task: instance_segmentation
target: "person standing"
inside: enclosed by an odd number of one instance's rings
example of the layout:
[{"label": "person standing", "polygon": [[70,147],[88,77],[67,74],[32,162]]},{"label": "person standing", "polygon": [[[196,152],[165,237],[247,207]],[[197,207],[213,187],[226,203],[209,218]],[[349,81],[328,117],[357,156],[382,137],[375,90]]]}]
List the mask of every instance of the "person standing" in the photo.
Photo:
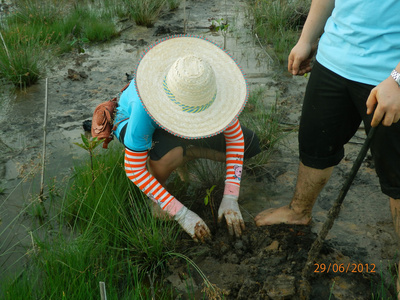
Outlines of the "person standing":
[{"label": "person standing", "polygon": [[[311,71],[305,94],[299,130],[299,153],[300,161],[295,191],[290,203],[286,206],[264,210],[255,217],[256,225],[261,226],[283,223],[309,225],[312,218],[312,208],[318,196],[330,177],[334,166],[338,164],[344,156],[344,146],[355,133],[362,121],[368,133],[371,127],[379,126],[371,145],[371,151],[383,194],[389,197],[390,206],[395,230],[400,237],[400,122],[400,43],[400,1],[394,0],[383,1],[363,0],[313,0],[299,40],[290,53],[288,59],[288,71],[294,75],[303,75]],[[313,58],[316,52],[315,63]]]}]

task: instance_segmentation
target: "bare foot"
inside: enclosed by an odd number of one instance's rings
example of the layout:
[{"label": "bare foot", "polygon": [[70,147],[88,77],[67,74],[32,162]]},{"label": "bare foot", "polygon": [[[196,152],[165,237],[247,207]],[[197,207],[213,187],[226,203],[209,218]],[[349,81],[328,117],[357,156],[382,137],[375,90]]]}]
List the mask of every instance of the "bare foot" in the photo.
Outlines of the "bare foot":
[{"label": "bare foot", "polygon": [[284,223],[284,224],[307,225],[311,222],[311,217],[303,214],[297,214],[294,210],[290,209],[288,205],[278,208],[273,208],[265,210],[261,212],[255,217],[255,221],[257,226],[271,225]]}]

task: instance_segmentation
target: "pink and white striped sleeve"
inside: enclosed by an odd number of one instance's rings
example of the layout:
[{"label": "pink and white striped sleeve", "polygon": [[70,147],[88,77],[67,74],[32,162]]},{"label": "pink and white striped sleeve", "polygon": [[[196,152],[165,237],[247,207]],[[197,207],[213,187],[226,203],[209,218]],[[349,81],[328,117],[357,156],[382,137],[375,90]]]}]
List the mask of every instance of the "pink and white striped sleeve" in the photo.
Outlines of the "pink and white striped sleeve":
[{"label": "pink and white striped sleeve", "polygon": [[150,174],[146,168],[146,164],[148,155],[148,151],[138,152],[132,151],[126,148],[125,151],[125,171],[128,177],[136,186],[152,200],[158,204],[162,209],[167,211],[173,217],[184,205],[181,203],[164,188],[157,180],[154,176]]},{"label": "pink and white striped sleeve", "polygon": [[226,143],[226,175],[224,195],[228,195],[239,196],[240,184],[242,173],[243,162],[244,152],[244,139],[242,130],[238,119],[237,119],[231,123],[231,124],[224,132]]}]

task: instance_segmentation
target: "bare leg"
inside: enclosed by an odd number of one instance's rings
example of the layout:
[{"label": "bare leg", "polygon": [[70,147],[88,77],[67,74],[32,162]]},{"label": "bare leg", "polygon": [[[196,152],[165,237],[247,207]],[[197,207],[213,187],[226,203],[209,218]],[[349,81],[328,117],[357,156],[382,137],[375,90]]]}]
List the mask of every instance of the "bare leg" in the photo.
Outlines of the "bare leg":
[{"label": "bare leg", "polygon": [[[395,231],[399,238],[400,238],[400,199],[396,199],[390,198],[390,205],[392,216],[394,227]],[[397,284],[397,299],[399,299],[400,300],[400,283],[399,274],[396,275],[398,275]],[[399,267],[400,265],[400,260],[399,262]]]},{"label": "bare leg", "polygon": [[188,161],[199,158],[203,158],[223,162],[225,161],[225,153],[219,152],[211,149],[195,147],[191,147],[187,149],[185,158],[183,155],[183,149],[180,147],[176,147],[163,156],[160,160],[156,161],[149,159],[148,164],[149,171],[164,187],[168,178],[173,171],[184,164]]},{"label": "bare leg", "polygon": [[207,159],[220,162],[225,162],[225,153],[217,151],[212,149],[196,147],[190,147],[186,149],[186,155],[182,164],[182,165],[177,168],[177,172],[180,177],[182,181],[188,181],[189,177],[189,175],[187,167],[186,162],[196,159],[201,158]]},{"label": "bare leg", "polygon": [[185,161],[187,161],[198,158],[203,158],[213,160],[213,161],[224,162],[226,157],[225,153],[217,151],[212,149],[196,147],[189,147],[191,148],[187,148],[186,154]]},{"label": "bare leg", "polygon": [[180,147],[176,147],[170,151],[159,160],[155,161],[150,159],[148,161],[148,168],[150,173],[165,187],[165,183],[172,172],[178,167],[183,164],[184,160],[183,153],[183,149]]},{"label": "bare leg", "polygon": [[[150,159],[148,161],[148,170],[160,183],[165,189],[165,184],[167,180],[170,175],[176,168],[182,164],[184,160],[183,155],[183,150],[180,146],[170,151],[159,160],[155,161]],[[170,217],[166,212],[161,209],[158,204],[150,200],[149,200],[152,210],[153,216],[162,219]]]},{"label": "bare leg", "polygon": [[[150,173],[165,187],[165,184],[171,173],[179,167],[183,166],[187,161],[198,158],[204,158],[219,161],[225,161],[225,153],[220,152],[210,149],[203,148],[193,147],[187,149],[185,158],[183,155],[183,148],[177,147],[170,151],[159,160],[155,161],[150,159],[148,161],[148,168]],[[154,216],[163,217],[167,215],[155,202],[151,202]]]},{"label": "bare leg", "polygon": [[299,168],[297,182],[294,195],[289,205],[278,208],[273,208],[265,210],[260,213],[255,217],[256,226],[270,225],[283,223],[288,224],[296,224],[305,225],[310,224],[312,209],[319,194],[329,179],[333,170],[333,166],[322,170],[308,167],[300,163]]}]

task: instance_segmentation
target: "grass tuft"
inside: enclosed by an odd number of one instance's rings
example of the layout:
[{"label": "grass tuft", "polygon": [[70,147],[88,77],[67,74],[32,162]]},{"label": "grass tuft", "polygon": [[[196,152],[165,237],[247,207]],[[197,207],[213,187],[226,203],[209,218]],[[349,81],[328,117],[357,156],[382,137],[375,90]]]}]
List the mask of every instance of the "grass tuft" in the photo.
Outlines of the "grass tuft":
[{"label": "grass tuft", "polygon": [[152,27],[159,16],[162,10],[165,6],[167,4],[167,0],[124,0],[127,5],[130,13],[136,24],[141,26]]},{"label": "grass tuft", "polygon": [[290,51],[297,41],[301,30],[307,16],[309,8],[311,4],[311,0],[298,0],[294,1],[284,0],[249,0],[254,24],[254,31],[259,37],[262,42],[273,47],[274,53],[281,64],[285,64]]}]

